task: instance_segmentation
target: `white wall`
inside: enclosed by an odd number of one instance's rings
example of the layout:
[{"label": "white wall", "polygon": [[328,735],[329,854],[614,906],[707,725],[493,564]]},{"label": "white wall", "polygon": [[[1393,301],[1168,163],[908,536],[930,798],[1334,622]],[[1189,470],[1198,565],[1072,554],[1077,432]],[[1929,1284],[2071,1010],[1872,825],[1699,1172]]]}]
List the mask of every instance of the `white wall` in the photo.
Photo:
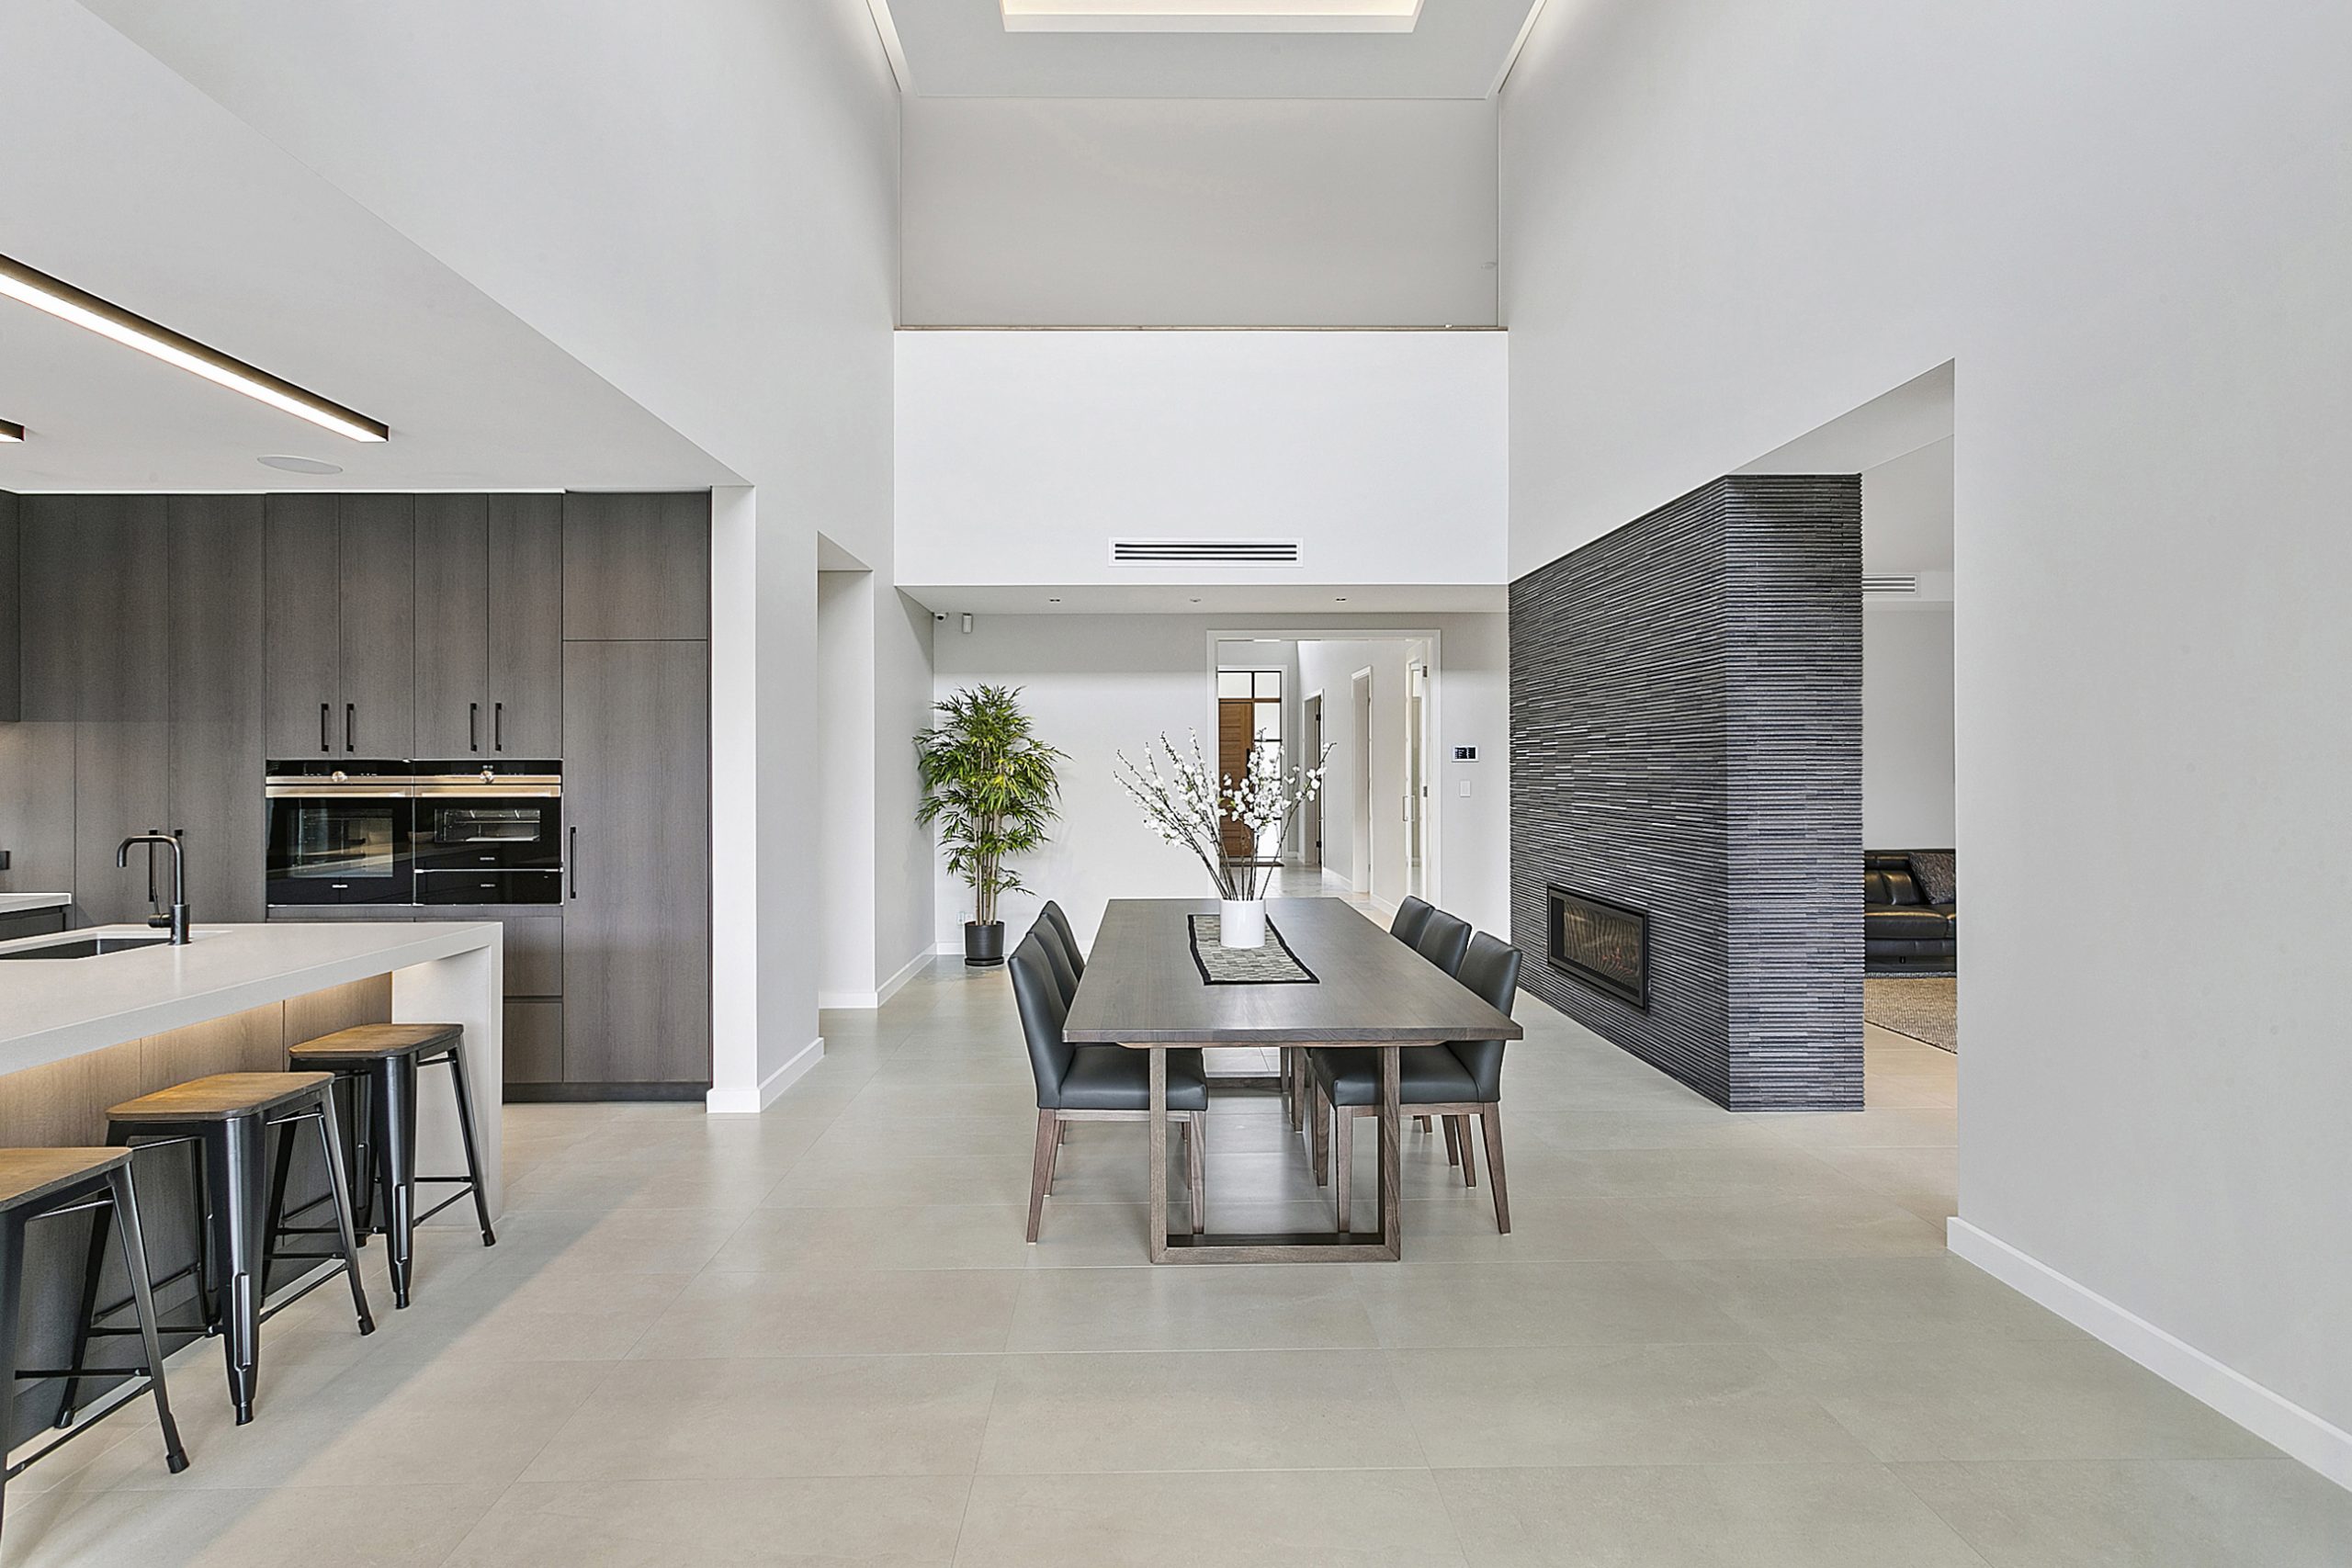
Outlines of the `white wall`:
[{"label": "white wall", "polygon": [[1303,539],[1301,568],[1220,571],[1216,581],[1372,583],[1497,583],[1506,581],[1508,438],[1506,338],[1498,333],[901,333],[897,345],[897,581],[908,584],[1144,582],[1169,572],[1109,565],[1113,536]]},{"label": "white wall", "polygon": [[[1509,930],[1508,782],[1508,637],[1503,615],[1470,615],[1354,618],[1049,615],[977,616],[972,634],[942,628],[934,649],[940,693],[983,682],[1017,684],[1044,739],[1071,754],[1062,772],[1065,815],[1046,852],[1022,864],[1035,896],[1007,897],[1004,918],[1015,936],[1046,897],[1058,898],[1086,941],[1111,897],[1210,897],[1206,875],[1196,863],[1159,842],[1114,781],[1114,753],[1137,755],[1164,730],[1181,748],[1193,730],[1211,745],[1210,633],[1303,633],[1431,628],[1440,633],[1441,701],[1436,723],[1442,746],[1476,745],[1485,761],[1442,765],[1439,776],[1448,793],[1442,818],[1442,895],[1449,907],[1489,931]],[[943,874],[938,894],[938,942],[961,951],[960,924],[970,916],[969,890]],[[1476,794],[1463,801],[1453,791],[1462,769],[1475,770]],[[1327,730],[1337,715],[1327,702]]]},{"label": "white wall", "polygon": [[1495,106],[1478,100],[1258,100],[917,97],[906,104],[905,321],[924,325],[1282,326],[1491,325],[1496,320]]},{"label": "white wall", "polygon": [[1949,604],[1878,608],[1867,606],[1863,621],[1863,841],[1868,848],[1895,850],[1951,847],[1955,843],[1955,790],[1953,614]]},{"label": "white wall", "polygon": [[720,510],[714,587],[714,807],[726,852],[715,856],[714,1108],[752,1110],[785,1081],[816,1039],[817,940],[808,892],[820,874],[808,824],[819,803],[812,691],[817,530],[888,573],[890,533],[890,332],[896,317],[899,97],[864,0],[797,0],[786,6],[695,0],[653,8],[616,0],[420,0],[387,10],[277,0],[93,0],[94,11],[750,482]]},{"label": "white wall", "polygon": [[[2330,464],[2352,409],[2342,367],[2352,359],[2352,111],[2340,64],[2352,55],[2352,7],[2305,0],[2267,7],[2179,0],[2132,11],[2001,0],[1969,6],[1884,6],[1863,0],[1602,0],[1548,8],[1503,100],[1505,319],[1512,331],[1513,568],[1538,565],[1946,360],[1956,361],[1957,811],[1969,908],[1958,1244],[2338,1477],[2352,1478],[2352,1251],[2342,1246],[2352,1184],[2352,1061],[2333,980],[2352,941],[2352,906],[2277,894],[2352,883],[2352,619],[2341,612],[2352,547]],[[2187,918],[2120,943],[2084,941],[2078,871],[2091,847]]]},{"label": "white wall", "polygon": [[933,722],[933,614],[900,592],[878,590],[875,615],[875,665],[877,697],[875,744],[875,989],[882,999],[930,956],[934,943],[935,873],[931,835],[914,822],[922,793],[911,737]]},{"label": "white wall", "polygon": [[876,844],[877,825],[875,625],[876,594],[871,572],[835,570],[818,572],[816,661],[812,683],[819,715],[814,744],[821,769],[815,848],[819,863],[819,998],[820,1007],[854,1006],[875,991],[877,941]]}]

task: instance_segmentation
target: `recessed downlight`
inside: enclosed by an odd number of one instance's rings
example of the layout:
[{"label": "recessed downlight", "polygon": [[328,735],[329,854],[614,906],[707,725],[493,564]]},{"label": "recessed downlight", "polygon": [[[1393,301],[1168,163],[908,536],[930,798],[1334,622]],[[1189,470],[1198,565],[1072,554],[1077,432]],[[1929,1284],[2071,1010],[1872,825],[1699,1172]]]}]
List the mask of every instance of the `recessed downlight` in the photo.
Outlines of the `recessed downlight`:
[{"label": "recessed downlight", "polygon": [[322,476],[340,474],[345,471],[341,466],[324,461],[289,455],[270,455],[258,457],[257,461],[265,467],[290,473]]},{"label": "recessed downlight", "polygon": [[24,426],[4,420],[0,420],[0,442],[17,443],[24,441],[26,434]]},{"label": "recessed downlight", "polygon": [[385,442],[390,431],[381,423],[8,257],[0,254],[0,296],[10,298],[351,439],[368,442]]}]

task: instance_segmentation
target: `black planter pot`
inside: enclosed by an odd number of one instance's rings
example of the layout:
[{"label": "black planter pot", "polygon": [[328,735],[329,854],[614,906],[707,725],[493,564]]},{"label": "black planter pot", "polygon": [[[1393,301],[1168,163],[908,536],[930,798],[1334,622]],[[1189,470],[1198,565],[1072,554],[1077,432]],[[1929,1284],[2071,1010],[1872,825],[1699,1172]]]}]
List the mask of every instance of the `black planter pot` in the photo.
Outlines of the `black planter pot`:
[{"label": "black planter pot", "polygon": [[974,922],[965,923],[966,964],[969,966],[991,966],[1003,964],[1005,958],[1003,941],[1005,925],[1001,920],[984,925]]}]

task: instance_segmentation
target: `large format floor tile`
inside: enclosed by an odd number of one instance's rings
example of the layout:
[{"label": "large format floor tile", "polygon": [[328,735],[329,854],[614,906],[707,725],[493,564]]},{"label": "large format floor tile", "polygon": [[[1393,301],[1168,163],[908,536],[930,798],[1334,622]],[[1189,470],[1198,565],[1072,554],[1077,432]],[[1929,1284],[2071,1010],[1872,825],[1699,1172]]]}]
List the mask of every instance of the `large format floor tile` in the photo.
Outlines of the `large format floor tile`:
[{"label": "large format floor tile", "polygon": [[[686,1564],[891,1568],[1346,1564],[1358,1568],[2336,1568],[2352,1561],[2352,1499],[1944,1250],[1943,1220],[1955,1210],[1955,1057],[1875,1030],[1864,1032],[1870,1111],[1845,1117],[1733,1117],[1529,999],[1505,1080],[1511,1235],[1428,1133],[1405,1134],[1405,1262],[1385,1266],[1155,1268],[1146,1262],[1144,1128],[1127,1123],[1075,1127],[1035,1246],[1024,1242],[1035,1097],[1005,977],[945,963],[876,1012],[827,1015],[828,1055],[765,1116],[713,1119],[689,1104],[507,1106],[510,1209],[490,1250],[461,1224],[421,1236],[415,1304],[390,1311],[380,1246],[362,1255],[380,1327],[363,1339],[334,1285],[293,1304],[265,1329],[260,1418],[233,1426],[211,1341],[175,1358],[172,1382],[194,1468],[168,1475],[151,1414],[137,1406],[11,1484],[2,1568],[173,1568],[180,1564],[638,1568]],[[1239,1232],[1328,1228],[1332,1212],[1273,1096],[1220,1091],[1206,1148],[1211,1224]],[[1268,1073],[1264,1052],[1217,1053],[1213,1072]],[[1373,1201],[1373,1139],[1360,1128],[1356,1197]]]}]

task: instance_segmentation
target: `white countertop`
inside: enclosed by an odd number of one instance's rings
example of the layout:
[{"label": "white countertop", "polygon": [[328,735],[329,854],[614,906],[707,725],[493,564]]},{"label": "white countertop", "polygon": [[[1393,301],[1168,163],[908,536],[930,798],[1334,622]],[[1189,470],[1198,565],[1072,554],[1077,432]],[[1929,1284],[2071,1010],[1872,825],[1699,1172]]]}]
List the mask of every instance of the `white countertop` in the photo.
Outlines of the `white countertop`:
[{"label": "white countertop", "polygon": [[73,900],[72,895],[61,893],[0,893],[0,916],[70,906]]},{"label": "white countertop", "polygon": [[[495,923],[402,921],[198,925],[187,946],[163,945],[74,960],[0,961],[0,1074],[16,1071],[315,991],[502,943],[502,928]],[[100,935],[148,937],[160,934],[144,926],[112,926],[0,942],[0,952],[25,950]]]}]

